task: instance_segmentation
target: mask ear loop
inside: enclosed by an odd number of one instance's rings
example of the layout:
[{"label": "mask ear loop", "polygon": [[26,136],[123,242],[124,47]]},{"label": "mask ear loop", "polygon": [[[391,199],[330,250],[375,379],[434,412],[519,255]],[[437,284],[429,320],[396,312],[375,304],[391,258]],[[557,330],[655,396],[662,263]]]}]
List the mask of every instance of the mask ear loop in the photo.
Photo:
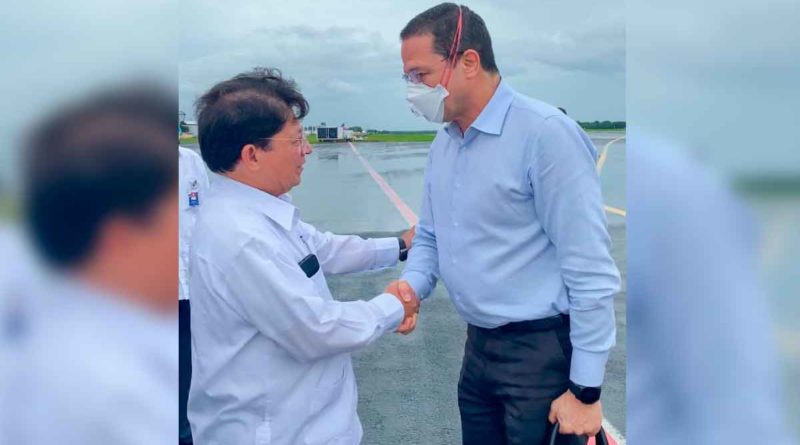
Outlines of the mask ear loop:
[{"label": "mask ear loop", "polygon": [[459,16],[456,31],[448,59],[448,65],[442,79],[444,81],[442,84],[446,89],[452,74],[452,67],[457,59],[458,51],[460,48],[460,42],[462,33],[463,21],[463,10],[460,4],[459,7]]}]

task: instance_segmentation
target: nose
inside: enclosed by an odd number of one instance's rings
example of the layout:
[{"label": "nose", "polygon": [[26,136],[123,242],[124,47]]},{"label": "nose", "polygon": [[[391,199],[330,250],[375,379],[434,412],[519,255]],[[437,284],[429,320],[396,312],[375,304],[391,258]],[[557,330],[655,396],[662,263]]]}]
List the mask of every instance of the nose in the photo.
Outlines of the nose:
[{"label": "nose", "polygon": [[302,152],[304,156],[312,153],[313,149],[312,146],[308,140],[306,139],[303,144]]}]

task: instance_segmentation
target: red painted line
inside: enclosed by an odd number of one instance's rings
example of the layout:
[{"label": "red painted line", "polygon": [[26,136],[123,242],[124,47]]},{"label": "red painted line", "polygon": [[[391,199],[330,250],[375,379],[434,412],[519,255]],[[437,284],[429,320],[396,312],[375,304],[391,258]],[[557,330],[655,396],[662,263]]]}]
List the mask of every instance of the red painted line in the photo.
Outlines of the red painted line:
[{"label": "red painted line", "polygon": [[402,216],[410,226],[416,225],[418,221],[418,217],[411,209],[377,171],[375,171],[365,158],[360,153],[351,141],[349,144],[353,152],[371,176],[398,210]]}]

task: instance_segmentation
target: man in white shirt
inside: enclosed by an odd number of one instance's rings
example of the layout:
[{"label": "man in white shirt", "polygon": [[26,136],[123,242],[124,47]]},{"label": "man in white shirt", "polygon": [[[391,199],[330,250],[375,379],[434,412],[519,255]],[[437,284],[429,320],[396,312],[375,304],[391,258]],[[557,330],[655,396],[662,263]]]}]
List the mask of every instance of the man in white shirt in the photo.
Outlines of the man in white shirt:
[{"label": "man in white shirt", "polygon": [[205,165],[201,157],[193,150],[179,146],[179,200],[180,204],[179,225],[179,295],[179,360],[180,364],[179,377],[179,441],[181,445],[192,444],[191,431],[186,412],[186,408],[191,377],[190,303],[189,294],[189,249],[192,232],[200,206],[205,200],[209,186],[209,181]]},{"label": "man in white shirt", "polygon": [[283,78],[277,70],[258,69],[213,86],[198,102],[201,153],[208,167],[216,174],[207,200],[203,203],[194,232],[190,255],[191,269],[193,374],[187,410],[196,444],[358,444],[363,434],[356,410],[357,394],[350,353],[369,344],[388,331],[410,332],[415,325],[418,302],[414,296],[400,297],[394,281],[384,293],[368,301],[335,302],[326,284],[325,273],[348,273],[395,265],[405,245],[410,246],[412,231],[406,233],[402,242],[395,238],[364,240],[358,237],[321,233],[301,220],[287,193],[300,182],[305,157],[312,150],[302,133],[301,120],[309,106],[292,81]]}]

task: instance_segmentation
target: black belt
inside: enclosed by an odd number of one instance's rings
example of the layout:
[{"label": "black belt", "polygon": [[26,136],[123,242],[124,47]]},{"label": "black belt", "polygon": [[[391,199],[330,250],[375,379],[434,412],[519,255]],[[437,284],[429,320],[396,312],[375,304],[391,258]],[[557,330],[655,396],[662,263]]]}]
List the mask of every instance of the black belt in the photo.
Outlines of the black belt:
[{"label": "black belt", "polygon": [[490,329],[470,325],[477,329],[484,331],[502,333],[511,333],[534,332],[551,330],[564,325],[569,325],[569,314],[560,314],[542,319],[513,322]]}]

